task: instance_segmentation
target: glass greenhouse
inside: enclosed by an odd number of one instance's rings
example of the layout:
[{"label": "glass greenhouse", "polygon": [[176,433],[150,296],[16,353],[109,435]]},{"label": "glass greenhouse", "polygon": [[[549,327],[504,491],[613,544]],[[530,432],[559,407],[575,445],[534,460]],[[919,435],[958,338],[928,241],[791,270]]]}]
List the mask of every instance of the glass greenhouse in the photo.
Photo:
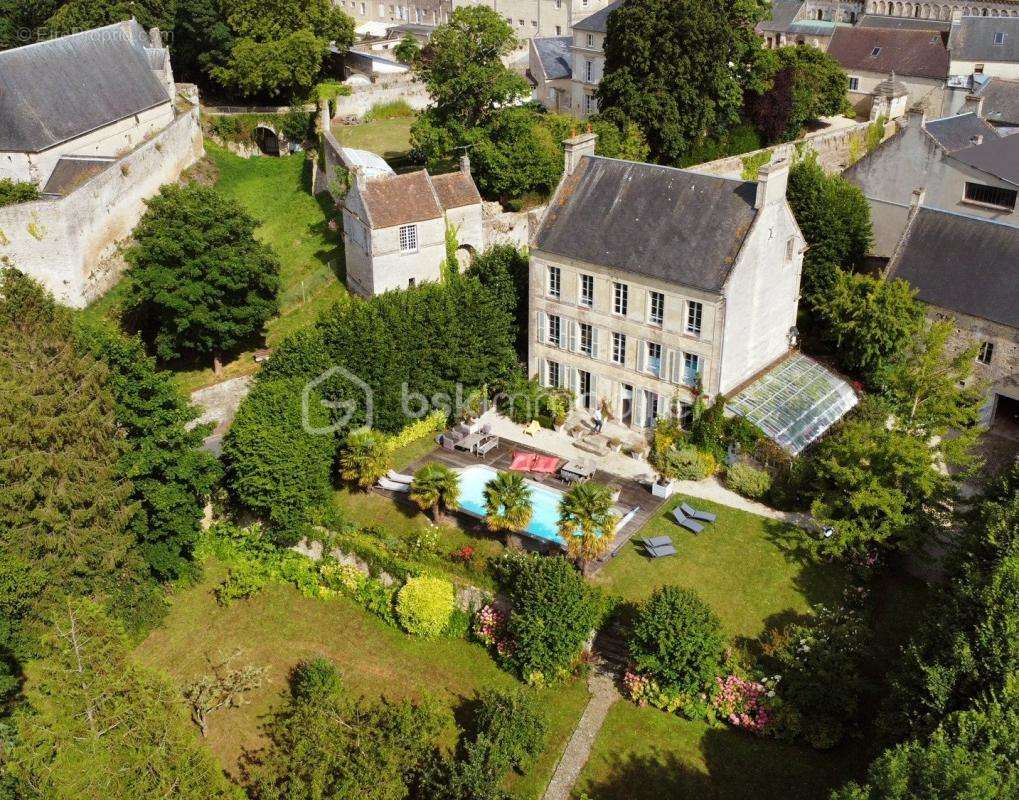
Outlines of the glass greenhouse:
[{"label": "glass greenhouse", "polygon": [[858,403],[858,397],[850,385],[817,362],[800,353],[786,360],[748,386],[728,402],[727,409],[746,418],[787,451],[796,455],[821,436]]}]

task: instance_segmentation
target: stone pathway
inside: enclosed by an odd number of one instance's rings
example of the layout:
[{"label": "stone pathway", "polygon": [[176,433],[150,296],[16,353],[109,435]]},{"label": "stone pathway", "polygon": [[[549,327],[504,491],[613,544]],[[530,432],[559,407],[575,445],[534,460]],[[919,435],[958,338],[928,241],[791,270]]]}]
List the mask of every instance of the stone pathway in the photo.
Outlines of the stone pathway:
[{"label": "stone pathway", "polygon": [[590,755],[595,740],[610,709],[620,697],[616,688],[614,676],[597,667],[593,668],[588,681],[591,698],[566,747],[543,797],[543,800],[568,800],[575,784]]}]

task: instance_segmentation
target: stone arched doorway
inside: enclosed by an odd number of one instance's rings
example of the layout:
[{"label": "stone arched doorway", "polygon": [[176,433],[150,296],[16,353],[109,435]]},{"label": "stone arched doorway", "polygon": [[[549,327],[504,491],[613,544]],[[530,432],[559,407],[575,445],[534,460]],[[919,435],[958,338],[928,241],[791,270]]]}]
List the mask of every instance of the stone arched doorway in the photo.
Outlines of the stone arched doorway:
[{"label": "stone arched doorway", "polygon": [[253,136],[255,143],[262,154],[277,157],[282,154],[280,137],[276,130],[267,125],[260,124],[255,128]]},{"label": "stone arched doorway", "polygon": [[459,268],[460,273],[465,272],[473,263],[476,257],[476,252],[474,247],[468,244],[463,244],[458,246],[455,253]]}]

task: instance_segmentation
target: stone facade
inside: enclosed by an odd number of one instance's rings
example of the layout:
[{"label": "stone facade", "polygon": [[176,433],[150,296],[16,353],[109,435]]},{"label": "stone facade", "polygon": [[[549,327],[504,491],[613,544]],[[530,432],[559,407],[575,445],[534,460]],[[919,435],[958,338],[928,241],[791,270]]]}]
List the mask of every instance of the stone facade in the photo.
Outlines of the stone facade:
[{"label": "stone facade", "polygon": [[[607,405],[614,419],[641,430],[658,417],[689,411],[698,390],[710,397],[728,393],[784,356],[790,349],[790,332],[795,324],[804,242],[785,198],[788,163],[763,168],[755,206],[759,210],[739,249],[722,292],[710,292],[682,284],[680,267],[675,282],[624,271],[612,264],[584,262],[545,251],[532,241],[529,287],[530,335],[528,370],[543,386],[558,385],[573,390],[582,408]],[[627,304],[623,315],[615,312],[616,284],[626,287]],[[594,288],[589,302],[581,293],[584,277]],[[577,154],[567,149],[567,175]],[[660,323],[654,317],[652,303],[659,303]]]},{"label": "stone facade", "polygon": [[145,210],[145,200],[156,194],[162,185],[175,181],[181,173],[204,155],[202,133],[198,118],[197,93],[191,86],[195,105],[179,114],[170,124],[66,196],[0,208],[0,262],[15,266],[41,283],[62,303],[82,308],[115,283],[118,275],[110,260],[119,243],[128,237]]},{"label": "stone facade", "polygon": [[604,52],[605,34],[597,31],[577,30],[573,32],[573,45],[571,49],[572,75],[570,86],[572,115],[582,119],[597,113],[597,101],[595,94],[604,72],[605,58]]},{"label": "stone facade", "polygon": [[450,0],[412,0],[395,3],[366,0],[334,0],[334,4],[347,13],[359,26],[365,23],[377,22],[394,24],[405,23],[440,25],[447,22],[453,6]]}]

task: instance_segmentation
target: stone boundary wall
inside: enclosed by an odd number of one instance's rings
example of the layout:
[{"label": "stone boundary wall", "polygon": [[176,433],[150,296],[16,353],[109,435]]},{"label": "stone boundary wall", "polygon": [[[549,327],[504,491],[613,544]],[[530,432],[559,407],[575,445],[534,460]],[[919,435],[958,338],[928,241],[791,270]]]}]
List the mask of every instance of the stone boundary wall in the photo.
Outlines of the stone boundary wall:
[{"label": "stone boundary wall", "polygon": [[[799,139],[791,142],[774,145],[770,147],[689,167],[690,171],[727,178],[740,179],[743,169],[743,160],[750,158],[763,152],[771,152],[773,161],[776,155],[782,158],[791,158],[798,147],[812,150],[817,153],[820,164],[830,173],[840,172],[850,165],[854,140],[860,149],[859,155],[865,154],[865,138],[870,122],[863,122],[848,127]],[[896,122],[888,122],[885,126],[884,139],[896,131]]]},{"label": "stone boundary wall", "polygon": [[422,111],[430,104],[431,98],[424,84],[412,76],[403,76],[384,79],[369,85],[350,85],[351,94],[337,97],[336,102],[336,109],[334,117],[338,119],[361,119],[370,111],[373,106],[399,100],[405,100],[414,111]]},{"label": "stone boundary wall", "polygon": [[500,244],[510,244],[519,249],[528,247],[531,233],[535,230],[545,210],[545,206],[521,212],[504,211],[498,202],[485,202],[483,206],[483,240],[485,249]]},{"label": "stone boundary wall", "polygon": [[[455,586],[457,608],[465,612],[474,613],[486,604],[493,601],[492,594],[472,585]],[[390,587],[401,582],[382,570],[373,576],[369,564],[355,554],[349,554],[335,547],[328,555],[340,563],[353,566],[366,577],[373,577],[385,586]],[[304,539],[290,549],[317,562],[324,557],[322,542]]]},{"label": "stone boundary wall", "polygon": [[176,181],[182,172],[205,155],[198,111],[196,106],[181,114],[165,129],[66,196],[0,208],[0,263],[16,267],[38,281],[62,303],[77,308],[84,307],[115,283],[119,275],[119,259],[114,258],[120,242],[128,238],[145,210],[145,200],[157,194],[162,185]]}]

